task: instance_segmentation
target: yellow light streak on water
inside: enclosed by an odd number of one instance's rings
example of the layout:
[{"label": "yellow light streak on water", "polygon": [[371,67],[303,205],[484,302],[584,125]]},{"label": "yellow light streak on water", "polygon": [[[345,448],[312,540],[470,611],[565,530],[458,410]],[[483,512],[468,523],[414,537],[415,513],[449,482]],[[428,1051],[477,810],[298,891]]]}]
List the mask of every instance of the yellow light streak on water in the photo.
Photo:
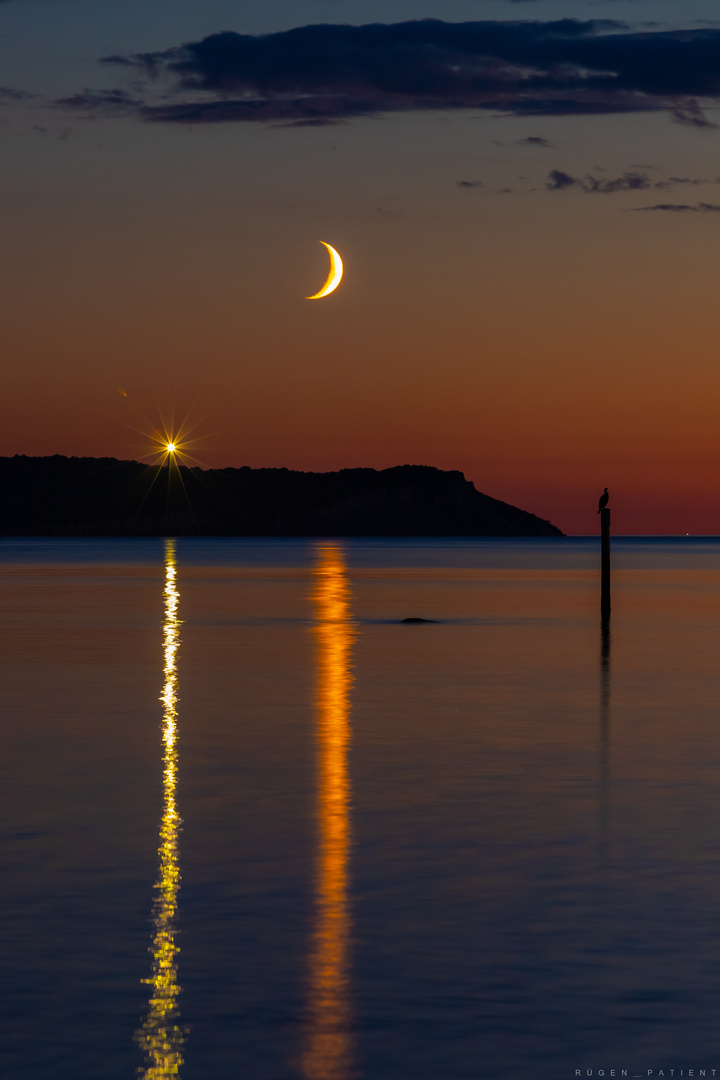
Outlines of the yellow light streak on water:
[{"label": "yellow light streak on water", "polygon": [[350,732],[351,647],[354,637],[349,607],[350,593],[341,548],[335,544],[320,545],[315,596],[317,622],[315,630],[318,644],[318,699],[317,703],[319,848],[316,878],[316,920],[310,962],[309,991],[309,1032],[302,1064],[306,1080],[345,1080],[352,1075],[352,1027],[350,984],[350,950],[351,920],[348,901],[348,864],[350,833],[347,755]]},{"label": "yellow light streak on water", "polygon": [[164,669],[162,737],[164,746],[163,811],[160,830],[159,869],[153,913],[152,976],[144,981],[152,988],[148,1009],[142,1028],[135,1035],[145,1055],[145,1066],[137,1070],[140,1076],[149,1080],[162,1080],[178,1076],[183,1060],[184,1031],[179,1024],[178,997],[181,989],[178,983],[176,932],[177,902],[180,878],[178,835],[181,822],[176,806],[177,762],[177,654],[180,643],[178,609],[180,596],[177,586],[176,549],[174,540],[165,540],[165,576],[163,641]]}]

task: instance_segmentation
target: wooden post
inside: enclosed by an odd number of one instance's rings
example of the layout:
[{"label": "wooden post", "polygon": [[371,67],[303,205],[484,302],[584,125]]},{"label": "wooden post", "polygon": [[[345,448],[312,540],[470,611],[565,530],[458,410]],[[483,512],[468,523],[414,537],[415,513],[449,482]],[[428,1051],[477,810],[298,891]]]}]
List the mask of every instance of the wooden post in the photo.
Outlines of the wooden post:
[{"label": "wooden post", "polygon": [[611,607],[610,582],[610,509],[606,507],[600,511],[601,523],[601,619],[606,620],[610,619]]}]

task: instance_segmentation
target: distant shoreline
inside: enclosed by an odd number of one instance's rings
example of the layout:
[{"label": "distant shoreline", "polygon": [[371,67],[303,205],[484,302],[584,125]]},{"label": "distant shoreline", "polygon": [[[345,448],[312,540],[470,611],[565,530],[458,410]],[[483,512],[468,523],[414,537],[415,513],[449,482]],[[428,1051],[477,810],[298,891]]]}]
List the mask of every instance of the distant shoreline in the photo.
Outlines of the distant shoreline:
[{"label": "distant shoreline", "polygon": [[322,537],[560,537],[565,535],[551,523],[521,509],[481,493],[458,471],[445,471],[429,466],[404,465],[386,469],[348,469],[327,473],[298,472],[286,469],[205,469],[174,464],[160,467],[109,458],[37,457],[17,456],[0,458],[0,537],[147,537],[151,536]]}]

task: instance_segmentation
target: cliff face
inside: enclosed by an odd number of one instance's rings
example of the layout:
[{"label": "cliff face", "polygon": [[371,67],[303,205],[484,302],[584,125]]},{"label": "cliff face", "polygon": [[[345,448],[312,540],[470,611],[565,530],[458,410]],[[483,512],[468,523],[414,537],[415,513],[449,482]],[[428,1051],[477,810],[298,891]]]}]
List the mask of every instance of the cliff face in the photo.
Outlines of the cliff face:
[{"label": "cliff face", "polygon": [[237,469],[161,468],[112,459],[52,457],[36,458],[21,456],[0,459],[0,535],[88,535],[396,536],[562,536],[560,530],[536,516],[478,492],[461,472],[406,465],[384,470],[348,469],[333,473],[304,473],[281,469]]}]

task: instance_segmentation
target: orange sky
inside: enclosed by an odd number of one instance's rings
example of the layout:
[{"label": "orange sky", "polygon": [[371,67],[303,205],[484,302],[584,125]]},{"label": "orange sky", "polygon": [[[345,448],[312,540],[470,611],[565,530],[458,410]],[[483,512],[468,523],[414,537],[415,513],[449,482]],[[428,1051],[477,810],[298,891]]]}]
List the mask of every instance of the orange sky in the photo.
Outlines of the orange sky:
[{"label": "orange sky", "polygon": [[[572,534],[595,531],[597,495],[610,487],[616,533],[720,533],[720,474],[717,270],[720,248],[720,214],[635,212],[653,202],[720,202],[715,181],[719,133],[672,123],[665,113],[581,117],[499,118],[483,112],[431,113],[362,119],[340,126],[296,129],[234,124],[198,128],[143,126],[130,119],[68,118],[30,103],[23,118],[0,130],[10,162],[3,183],[2,307],[4,392],[0,396],[0,453],[140,456],[147,441],[131,429],[173,410],[196,419],[201,464],[273,466],[318,470],[417,463],[462,470],[480,490],[533,511]],[[551,191],[545,186],[551,168],[574,176],[619,176],[639,165],[653,178],[692,177],[704,181],[690,193]],[[336,245],[346,263],[340,290],[321,302],[303,300],[324,282],[328,260],[319,239]],[[542,137],[550,146],[519,144],[526,136]]]}]

